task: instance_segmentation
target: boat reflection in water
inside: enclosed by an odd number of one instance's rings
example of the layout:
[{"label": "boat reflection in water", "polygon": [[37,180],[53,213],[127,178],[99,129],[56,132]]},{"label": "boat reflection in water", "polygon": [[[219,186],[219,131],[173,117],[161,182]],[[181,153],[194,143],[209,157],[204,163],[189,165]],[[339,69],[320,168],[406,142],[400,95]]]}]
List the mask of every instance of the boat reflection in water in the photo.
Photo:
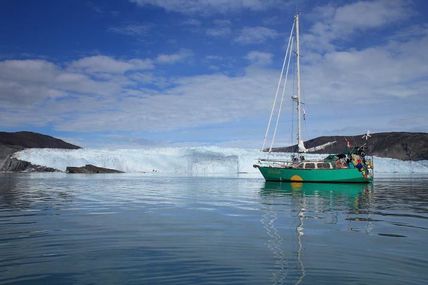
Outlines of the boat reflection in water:
[{"label": "boat reflection in water", "polygon": [[[268,236],[267,245],[272,252],[276,267],[272,274],[272,284],[300,284],[306,277],[305,260],[317,264],[316,259],[323,260],[327,258],[316,249],[322,241],[316,242],[314,248],[314,236],[326,240],[334,239],[335,231],[363,231],[370,232],[372,227],[370,220],[370,213],[369,208],[372,195],[372,184],[348,183],[300,183],[296,182],[288,183],[266,182],[260,193],[263,205],[263,214],[261,220]],[[309,234],[312,243],[307,251],[303,236]],[[354,220],[364,221],[364,226],[360,223],[353,225]],[[354,214],[360,217],[356,219],[350,217]],[[361,215],[368,217],[361,219]]]},{"label": "boat reflection in water", "polygon": [[280,183],[276,182],[266,182],[262,190],[262,195],[277,194],[296,194],[302,196],[317,196],[321,198],[326,198],[330,199],[332,195],[333,196],[347,197],[351,199],[358,198],[360,194],[364,194],[365,192],[369,192],[372,188],[372,184],[356,183],[314,183],[292,182],[287,183],[285,182]]}]

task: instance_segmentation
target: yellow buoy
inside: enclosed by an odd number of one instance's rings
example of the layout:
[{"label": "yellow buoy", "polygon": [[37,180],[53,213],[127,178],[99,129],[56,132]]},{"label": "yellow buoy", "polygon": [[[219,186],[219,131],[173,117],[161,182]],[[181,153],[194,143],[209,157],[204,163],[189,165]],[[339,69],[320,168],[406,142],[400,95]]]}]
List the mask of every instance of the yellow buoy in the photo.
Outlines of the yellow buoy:
[{"label": "yellow buoy", "polygon": [[298,175],[293,175],[290,179],[291,181],[295,181],[300,182],[298,181],[303,181],[303,178]]}]

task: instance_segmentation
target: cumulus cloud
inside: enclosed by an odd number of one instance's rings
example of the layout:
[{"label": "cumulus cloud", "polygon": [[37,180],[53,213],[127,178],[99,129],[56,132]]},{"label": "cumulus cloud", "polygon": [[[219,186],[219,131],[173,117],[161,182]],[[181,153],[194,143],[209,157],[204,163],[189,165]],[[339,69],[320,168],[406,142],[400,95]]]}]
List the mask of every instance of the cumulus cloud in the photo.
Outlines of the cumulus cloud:
[{"label": "cumulus cloud", "polygon": [[193,18],[190,18],[185,20],[180,24],[187,26],[198,27],[202,25],[202,22],[198,20]]},{"label": "cumulus cloud", "polygon": [[237,42],[241,44],[256,44],[265,42],[267,40],[278,38],[279,34],[276,30],[260,26],[255,26],[257,27],[244,27],[241,31],[239,35],[235,40]]},{"label": "cumulus cloud", "polygon": [[128,25],[124,25],[115,27],[111,27],[110,26],[109,31],[114,32],[120,34],[131,36],[140,36],[148,34],[151,28],[151,25],[145,24],[126,24]]},{"label": "cumulus cloud", "polygon": [[411,6],[407,0],[377,0],[375,1],[360,1],[341,6],[330,5],[320,6],[307,16],[310,19],[316,19],[316,23],[312,25],[309,32],[305,34],[303,38],[306,45],[310,48],[319,51],[335,49],[334,41],[347,39],[357,32],[361,32],[381,28],[392,23],[399,22],[409,17],[412,13]]},{"label": "cumulus cloud", "polygon": [[273,54],[264,52],[256,51],[251,51],[246,55],[246,59],[248,59],[252,64],[265,65],[270,64],[272,61]]},{"label": "cumulus cloud", "polygon": [[[381,46],[357,51],[334,51],[326,53],[323,57],[318,60],[304,63],[303,69],[305,81],[305,95],[313,102],[327,99],[344,103],[349,102],[363,101],[367,104],[381,101],[388,97],[399,97],[403,98],[415,96],[425,96],[424,89],[427,85],[426,81],[420,77],[423,74],[428,75],[428,68],[420,64],[415,56],[409,56],[407,51],[403,49],[392,51],[388,49],[388,46]],[[428,60],[427,55],[422,55],[418,60]],[[427,37],[422,44],[428,44]],[[410,71],[413,67],[415,71]],[[412,81],[412,85],[407,83]]]},{"label": "cumulus cloud", "polygon": [[157,56],[156,61],[157,62],[163,64],[170,64],[182,61],[192,56],[192,52],[191,51],[186,49],[183,49],[179,51],[179,52],[171,54],[161,54]]},{"label": "cumulus cloud", "polygon": [[264,10],[274,7],[280,7],[285,5],[284,1],[278,0],[236,0],[232,1],[228,0],[132,0],[130,1],[140,6],[145,6],[149,5],[159,7],[169,11],[187,14],[200,14],[223,13],[231,12],[245,9],[257,11]]},{"label": "cumulus cloud", "polygon": [[263,94],[272,94],[273,83],[271,72],[262,72],[255,70],[249,70],[244,76],[232,77],[220,74],[204,75],[178,79],[174,83],[174,87],[167,89],[163,92],[156,93],[149,96],[130,97],[115,103],[116,109],[78,115],[73,121],[58,124],[58,128],[65,130],[83,129],[88,130],[109,130],[113,129],[157,131],[200,126],[216,123],[221,123],[248,116],[255,113],[264,113],[270,103]]},{"label": "cumulus cloud", "polygon": [[[174,53],[157,55],[149,59],[123,59],[100,55],[81,58],[71,62],[59,64],[45,60],[0,60],[0,125],[7,126],[28,124],[39,126],[50,124],[57,129],[68,131],[154,131],[196,127],[228,122],[268,114],[281,63],[274,69],[268,68],[273,58],[272,54],[259,50],[249,51],[244,57],[251,63],[238,75],[226,75],[219,72],[183,77],[162,77],[157,75],[156,69],[166,68],[173,63],[179,63],[193,55],[189,50],[180,50]],[[356,5],[356,9],[375,8],[369,5],[393,5],[399,10],[401,1],[393,1],[389,4],[383,1],[364,1],[338,7],[326,6],[318,9],[330,14],[331,18],[321,15],[303,36],[307,43],[308,35],[321,40],[321,34],[329,35],[324,42],[330,48],[317,52],[304,46],[302,61],[302,89],[309,120],[316,116],[315,126],[324,131],[350,130],[352,126],[361,131],[372,123],[390,130],[395,123],[403,128],[425,130],[428,81],[428,55],[422,47],[428,46],[428,29],[426,25],[414,26],[387,37],[383,42],[364,47],[354,48],[337,47],[334,40],[347,38],[351,42],[353,34],[361,30],[370,31],[401,20],[400,16],[390,16],[378,11],[379,17],[371,16],[370,24],[357,22],[355,27],[346,22],[347,6]],[[256,43],[277,37],[278,33],[273,30],[247,28],[240,33],[240,43]],[[211,61],[222,60],[217,56],[207,57]],[[337,130],[330,130],[333,121]],[[230,24],[218,22],[218,26]],[[344,26],[336,28],[339,22]]]},{"label": "cumulus cloud", "polygon": [[337,8],[335,11],[331,22],[333,29],[338,31],[343,30],[343,32],[349,32],[353,30],[362,30],[379,27],[394,22],[405,19],[411,14],[408,1],[398,0],[379,0],[377,1],[362,1],[353,3]]},{"label": "cumulus cloud", "polygon": [[55,100],[62,97],[71,98],[81,98],[89,96],[102,97],[117,96],[131,93],[130,88],[142,82],[146,84],[149,79],[152,85],[165,85],[160,78],[153,79],[147,71],[153,69],[155,64],[174,63],[188,56],[191,51],[180,51],[176,54],[160,55],[154,59],[135,59],[123,60],[101,55],[85,57],[63,65],[59,65],[49,61],[37,59],[29,60],[10,60],[0,61],[0,101],[5,106],[25,106],[33,104],[40,104],[49,100]]},{"label": "cumulus cloud", "polygon": [[54,98],[65,96],[67,92],[75,92],[85,94],[97,94],[101,93],[110,94],[118,90],[113,82],[99,81],[95,81],[88,76],[80,73],[70,72],[63,68],[45,60],[7,60],[0,62],[0,100],[17,105],[24,105],[38,102],[43,99]]},{"label": "cumulus cloud", "polygon": [[[364,100],[368,102],[382,101],[386,98],[407,98],[413,96],[425,96],[424,88],[427,84],[425,79],[428,74],[428,66],[420,63],[428,61],[428,55],[419,47],[428,46],[428,30],[425,25],[410,28],[405,28],[406,36],[399,30],[393,35],[388,37],[389,41],[359,49],[352,48],[353,34],[360,30],[373,30],[404,19],[412,13],[406,5],[408,1],[361,1],[339,7],[325,6],[317,9],[321,16],[303,37],[303,52],[303,70],[308,80],[306,84],[307,91],[306,95],[315,100],[323,100],[324,96],[334,96],[336,101]],[[342,46],[338,50],[335,40],[345,38],[349,41],[348,48]]]},{"label": "cumulus cloud", "polygon": [[145,70],[153,68],[153,64],[152,61],[147,59],[143,60],[139,59],[123,60],[118,60],[107,56],[97,55],[83,58],[75,61],[70,64],[70,68],[74,70],[83,71],[91,73],[123,73],[127,71],[134,70]]},{"label": "cumulus cloud", "polygon": [[[162,83],[162,78],[153,75],[144,70],[134,69],[136,60],[122,60],[101,56],[78,59],[66,65],[60,65],[44,60],[17,60],[0,62],[0,95],[1,125],[6,126],[19,125],[25,122],[34,125],[52,124],[55,128],[70,131],[149,130],[165,130],[190,127],[228,121],[247,116],[271,104],[261,98],[260,94],[270,94],[273,87],[271,71],[249,70],[241,76],[228,76],[221,74],[202,75],[172,79]],[[157,64],[172,63],[181,58],[171,55],[160,55],[150,61]],[[163,84],[161,91],[157,88],[151,88],[155,84]],[[109,77],[99,77],[99,73],[109,73]],[[180,50],[177,54],[184,54]],[[29,118],[37,116],[34,120]]]},{"label": "cumulus cloud", "polygon": [[213,21],[213,27],[207,29],[206,32],[207,35],[215,37],[224,37],[229,35],[232,34],[232,30],[231,25],[232,24],[230,20],[218,19]]},{"label": "cumulus cloud", "polygon": [[54,75],[58,72],[58,67],[54,64],[50,62],[43,60],[34,59],[32,60],[6,60],[0,62],[0,75],[2,79],[10,80],[12,81],[18,77],[23,80],[43,83],[50,79]]},{"label": "cumulus cloud", "polygon": [[229,27],[213,27],[215,28],[210,28],[206,30],[206,34],[210,36],[217,37],[222,37],[230,35],[232,32],[231,28]]}]

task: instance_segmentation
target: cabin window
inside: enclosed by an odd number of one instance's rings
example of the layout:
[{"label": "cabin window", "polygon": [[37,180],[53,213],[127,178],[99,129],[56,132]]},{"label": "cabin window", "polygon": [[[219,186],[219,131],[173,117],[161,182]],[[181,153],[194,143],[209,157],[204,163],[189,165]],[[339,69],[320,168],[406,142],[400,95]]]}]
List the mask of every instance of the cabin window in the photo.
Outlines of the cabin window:
[{"label": "cabin window", "polygon": [[329,163],[318,163],[317,166],[318,169],[329,169],[331,168]]},{"label": "cabin window", "polygon": [[305,165],[305,169],[314,169],[315,167],[315,163],[306,163]]}]

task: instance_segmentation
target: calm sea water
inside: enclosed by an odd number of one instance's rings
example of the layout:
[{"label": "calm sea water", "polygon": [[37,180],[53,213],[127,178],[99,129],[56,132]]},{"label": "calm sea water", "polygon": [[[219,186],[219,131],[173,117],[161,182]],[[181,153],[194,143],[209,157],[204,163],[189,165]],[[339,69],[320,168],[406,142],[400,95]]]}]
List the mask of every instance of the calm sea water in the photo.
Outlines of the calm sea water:
[{"label": "calm sea water", "polygon": [[428,178],[404,178],[376,179],[373,185],[356,185],[265,183],[262,179],[228,178],[162,177],[134,175],[0,174],[0,284],[25,284],[428,284]]}]

